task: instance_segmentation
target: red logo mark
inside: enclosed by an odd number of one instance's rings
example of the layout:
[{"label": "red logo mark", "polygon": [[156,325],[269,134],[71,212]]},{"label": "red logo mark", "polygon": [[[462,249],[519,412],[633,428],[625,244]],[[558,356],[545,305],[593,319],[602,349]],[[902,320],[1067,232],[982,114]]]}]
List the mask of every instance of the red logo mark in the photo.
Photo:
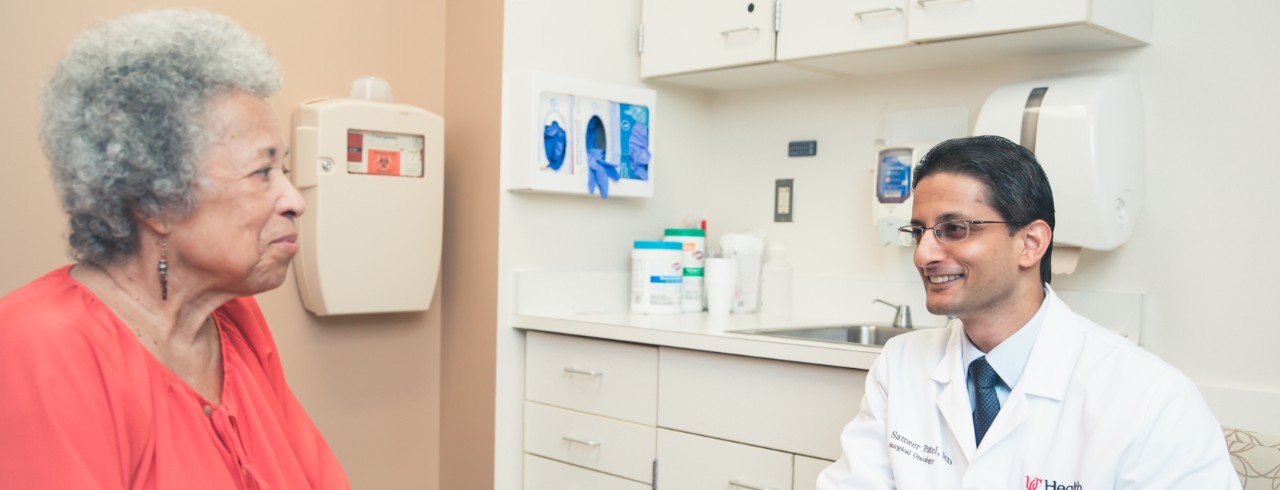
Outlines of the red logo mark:
[{"label": "red logo mark", "polygon": [[1026,475],[1026,481],[1025,486],[1026,490],[1036,490],[1040,484],[1043,480],[1038,477],[1033,479],[1032,477]]}]

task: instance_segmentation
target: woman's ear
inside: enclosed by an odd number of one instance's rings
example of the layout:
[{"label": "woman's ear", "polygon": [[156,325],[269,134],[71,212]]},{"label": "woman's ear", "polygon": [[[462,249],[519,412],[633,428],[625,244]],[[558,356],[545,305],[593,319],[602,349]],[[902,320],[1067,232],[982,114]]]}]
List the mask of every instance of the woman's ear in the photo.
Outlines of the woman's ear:
[{"label": "woman's ear", "polygon": [[141,212],[137,211],[133,211],[133,217],[139,226],[147,228],[157,235],[163,236],[167,236],[170,232],[168,219],[156,217],[148,216]]},{"label": "woman's ear", "polygon": [[1036,220],[1027,225],[1021,230],[1021,234],[1024,248],[1019,260],[1019,265],[1023,267],[1029,267],[1036,266],[1044,256],[1052,240],[1052,231],[1047,223],[1042,220]]}]

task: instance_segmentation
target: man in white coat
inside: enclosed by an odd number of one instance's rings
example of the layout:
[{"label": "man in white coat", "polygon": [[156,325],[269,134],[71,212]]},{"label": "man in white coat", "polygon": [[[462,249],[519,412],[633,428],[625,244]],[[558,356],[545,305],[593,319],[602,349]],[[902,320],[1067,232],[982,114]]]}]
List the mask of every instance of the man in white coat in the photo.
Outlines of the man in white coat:
[{"label": "man in white coat", "polygon": [[1030,151],[1002,137],[981,136],[947,141],[932,149],[916,169],[911,225],[900,229],[917,243],[914,258],[926,291],[926,306],[931,313],[956,317],[946,328],[921,330],[891,339],[869,372],[860,412],[841,433],[843,456],[819,476],[818,489],[1024,490],[1184,489],[1191,490],[1239,489],[1241,485],[1231,465],[1221,429],[1193,384],[1179,371],[1125,339],[1073,313],[1049,287],[1054,215],[1052,192],[1042,169]]}]

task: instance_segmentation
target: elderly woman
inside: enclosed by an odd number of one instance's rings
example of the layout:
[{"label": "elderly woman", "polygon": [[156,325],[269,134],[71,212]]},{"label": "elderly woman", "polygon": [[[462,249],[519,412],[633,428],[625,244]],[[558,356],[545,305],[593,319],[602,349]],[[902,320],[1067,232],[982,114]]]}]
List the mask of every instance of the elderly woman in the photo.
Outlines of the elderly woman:
[{"label": "elderly woman", "polygon": [[345,488],[349,485],[334,455],[287,385],[271,334],[252,295],[280,287],[297,248],[294,219],[304,212],[304,202],[287,177],[286,143],[265,99],[280,88],[276,63],[262,44],[225,17],[199,12],[161,11],[132,15],[96,27],[78,36],[45,90],[43,140],[70,225],[70,245],[77,263],[54,271],[0,299],[0,488],[276,488]]}]

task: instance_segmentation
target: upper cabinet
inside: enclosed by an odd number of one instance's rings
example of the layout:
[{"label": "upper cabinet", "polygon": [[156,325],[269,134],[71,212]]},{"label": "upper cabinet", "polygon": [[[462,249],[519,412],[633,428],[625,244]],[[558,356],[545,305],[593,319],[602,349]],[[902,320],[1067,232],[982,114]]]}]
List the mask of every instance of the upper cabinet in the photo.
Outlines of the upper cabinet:
[{"label": "upper cabinet", "polygon": [[646,78],[697,71],[771,62],[775,55],[775,5],[773,1],[731,0],[644,0],[643,5],[641,76]]},{"label": "upper cabinet", "polygon": [[1132,38],[1136,44],[1145,44],[1150,35],[1151,5],[1149,1],[1124,0],[915,0],[910,3],[908,38],[917,42],[941,40],[1074,25],[1092,25],[1101,29],[1098,35],[1106,35],[1107,30]]},{"label": "upper cabinet", "polygon": [[641,77],[710,88],[735,89],[843,75],[881,74],[975,63],[1011,56],[1145,46],[1151,37],[1152,0],[777,0],[766,2],[711,0],[688,2],[673,0],[643,0],[641,39]]},{"label": "upper cabinet", "polygon": [[778,34],[776,60],[784,61],[888,47],[908,45],[906,0],[788,0],[782,5],[785,9]]}]

